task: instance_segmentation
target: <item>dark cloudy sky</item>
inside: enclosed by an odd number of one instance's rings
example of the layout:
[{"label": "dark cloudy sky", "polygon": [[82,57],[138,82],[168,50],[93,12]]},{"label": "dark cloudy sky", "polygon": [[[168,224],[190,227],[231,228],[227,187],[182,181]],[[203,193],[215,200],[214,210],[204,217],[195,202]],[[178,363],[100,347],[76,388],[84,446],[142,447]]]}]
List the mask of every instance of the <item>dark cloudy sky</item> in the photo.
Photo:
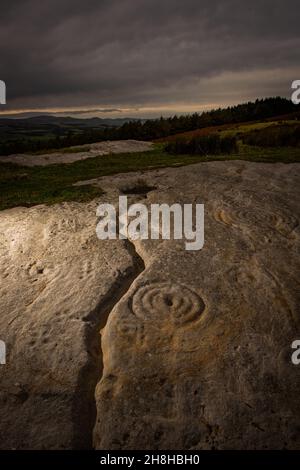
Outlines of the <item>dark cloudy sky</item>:
[{"label": "dark cloudy sky", "polygon": [[7,83],[7,106],[1,106],[0,111],[36,109],[94,109],[107,117],[116,115],[147,116],[192,111],[273,95],[290,96],[291,81],[300,78],[300,5],[298,0],[103,0],[1,0],[0,35],[0,78]]}]

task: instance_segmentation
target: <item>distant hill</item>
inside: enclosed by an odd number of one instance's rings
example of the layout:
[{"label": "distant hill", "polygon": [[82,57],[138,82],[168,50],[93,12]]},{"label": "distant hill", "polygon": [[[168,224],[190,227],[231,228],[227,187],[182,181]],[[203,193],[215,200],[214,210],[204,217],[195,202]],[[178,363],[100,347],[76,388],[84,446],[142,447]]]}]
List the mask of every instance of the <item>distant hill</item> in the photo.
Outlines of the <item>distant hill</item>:
[{"label": "distant hill", "polygon": [[295,119],[300,112],[300,105],[293,104],[291,100],[279,97],[273,97],[245,103],[235,106],[182,116],[143,120],[126,118],[110,119],[104,119],[96,117],[84,119],[80,118],[46,115],[17,119],[0,118],[0,155],[6,155],[25,152],[38,152],[51,149],[56,149],[108,140],[122,140],[126,139],[145,140],[154,140],[168,137],[177,134],[212,127],[254,121],[265,120],[276,116],[289,115],[293,114]]},{"label": "distant hill", "polygon": [[115,118],[117,119],[92,117],[93,118],[78,118],[62,116],[44,115],[19,118],[0,117],[0,153],[5,154],[16,153],[26,151],[38,151],[44,148],[59,148],[63,145],[72,145],[74,139],[80,143],[85,142],[87,138],[90,141],[101,140],[102,132],[106,130],[114,130],[119,128],[129,122],[135,123],[139,120],[128,118]]},{"label": "distant hill", "polygon": [[68,126],[83,128],[116,127],[120,126],[127,122],[139,121],[137,119],[125,117],[126,118],[101,118],[97,117],[87,118],[78,118],[67,116],[55,116],[45,114],[47,115],[36,115],[28,117],[15,117],[17,116],[9,117],[8,116],[2,117],[0,115],[0,126],[6,126],[15,128],[31,127],[32,129],[41,125],[44,126],[51,126],[70,127]]}]

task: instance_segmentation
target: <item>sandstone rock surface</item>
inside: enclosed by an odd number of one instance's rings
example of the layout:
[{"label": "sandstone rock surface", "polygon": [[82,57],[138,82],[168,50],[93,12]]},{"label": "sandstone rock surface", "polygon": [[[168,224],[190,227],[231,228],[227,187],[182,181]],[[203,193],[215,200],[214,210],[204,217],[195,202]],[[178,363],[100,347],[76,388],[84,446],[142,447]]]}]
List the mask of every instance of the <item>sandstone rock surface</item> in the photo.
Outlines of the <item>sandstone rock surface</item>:
[{"label": "sandstone rock surface", "polygon": [[[140,449],[300,449],[299,405],[300,367],[291,363],[291,343],[300,337],[299,291],[300,207],[300,164],[261,164],[236,161],[202,163],[186,167],[133,173],[95,180],[106,192],[99,200],[86,204],[69,203],[50,207],[18,208],[0,213],[0,244],[1,270],[0,305],[0,339],[6,340],[8,351],[7,365],[0,367],[0,428],[2,448],[57,448]],[[182,240],[101,241],[96,238],[96,206],[99,201],[117,203],[118,195],[125,191],[130,202],[157,203],[205,203],[205,245],[201,251],[187,252]],[[148,194],[136,194],[135,189],[142,179],[149,188]]]},{"label": "sandstone rock surface", "polygon": [[[59,151],[46,154],[37,155],[23,154],[15,154],[7,156],[0,156],[0,162],[10,162],[24,166],[45,166],[62,163],[71,163],[76,161],[110,154],[121,153],[143,152],[152,149],[153,145],[151,142],[147,142],[132,140],[124,140],[122,141],[104,141],[76,147],[73,148],[73,152],[66,152],[63,153]],[[78,152],[82,147],[84,150]],[[74,149],[78,150],[74,153]]]}]

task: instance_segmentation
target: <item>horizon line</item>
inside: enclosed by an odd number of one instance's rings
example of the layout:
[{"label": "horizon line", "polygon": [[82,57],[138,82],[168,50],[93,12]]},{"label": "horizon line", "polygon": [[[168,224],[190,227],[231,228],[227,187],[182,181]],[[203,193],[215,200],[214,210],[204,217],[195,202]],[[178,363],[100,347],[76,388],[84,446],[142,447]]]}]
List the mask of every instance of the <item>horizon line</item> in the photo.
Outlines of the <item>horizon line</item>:
[{"label": "horizon line", "polygon": [[[108,119],[116,119],[119,117],[125,119],[131,118],[124,113],[130,114],[139,113],[158,113],[157,117],[163,116],[161,114],[169,113],[170,117],[180,113],[184,114],[199,113],[216,109],[225,109],[229,107],[265,99],[274,98],[276,96],[268,97],[242,100],[229,103],[216,103],[202,104],[198,103],[193,105],[189,104],[183,105],[168,105],[129,107],[122,108],[118,107],[106,107],[108,108],[91,106],[79,107],[55,107],[33,108],[23,108],[0,111],[0,118],[21,117],[25,118],[31,116],[25,116],[28,114],[38,114],[35,117],[46,115],[64,115],[64,117],[75,117],[71,115],[98,114],[110,115],[115,114],[124,116],[105,117]],[[277,96],[280,98],[287,99],[286,97]],[[100,117],[98,116],[91,116],[91,118],[96,117]]]}]

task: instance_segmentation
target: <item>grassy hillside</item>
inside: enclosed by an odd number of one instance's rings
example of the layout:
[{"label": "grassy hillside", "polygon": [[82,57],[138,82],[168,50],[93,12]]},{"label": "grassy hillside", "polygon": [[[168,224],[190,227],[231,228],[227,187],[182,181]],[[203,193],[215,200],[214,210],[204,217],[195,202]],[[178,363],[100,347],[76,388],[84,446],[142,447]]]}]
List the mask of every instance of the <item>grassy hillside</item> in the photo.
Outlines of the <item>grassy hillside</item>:
[{"label": "grassy hillside", "polygon": [[198,136],[207,135],[218,132],[222,135],[237,135],[240,133],[242,133],[265,128],[270,126],[286,124],[289,125],[298,125],[300,122],[297,115],[292,114],[288,115],[280,116],[273,118],[268,119],[261,121],[251,121],[243,123],[234,123],[214,126],[210,126],[185,132],[183,132],[157,139],[155,141],[159,143],[164,143],[171,142],[175,141],[179,139],[191,139]]},{"label": "grassy hillside", "polygon": [[131,139],[152,141],[158,139],[164,139],[182,132],[206,132],[211,128],[218,126],[222,129],[230,128],[243,123],[272,119],[275,120],[274,116],[282,116],[278,119],[293,119],[300,116],[300,105],[295,105],[289,100],[278,97],[273,97],[246,103],[222,109],[216,109],[200,113],[163,118],[143,120],[126,119],[106,120],[96,118],[86,119],[79,119],[63,117],[44,116],[34,117],[27,119],[0,119],[0,155],[7,155],[17,153],[44,151],[45,154],[51,149],[58,149],[107,140],[122,140]]},{"label": "grassy hillside", "polygon": [[[273,98],[228,108],[224,110],[214,110],[206,113],[140,122],[125,123],[119,128],[97,131],[105,138],[135,138],[149,140],[157,135],[163,138],[158,141],[152,151],[136,153],[101,156],[71,163],[37,167],[23,167],[8,163],[0,163],[0,210],[20,205],[29,206],[42,203],[51,204],[64,201],[87,201],[101,194],[101,189],[92,185],[74,186],[76,182],[124,172],[185,165],[209,160],[244,160],[269,163],[274,162],[300,162],[300,128],[298,107],[281,98]],[[40,117],[9,125],[24,126],[24,133],[35,132],[32,126],[32,122],[46,130],[48,125],[74,126],[74,119],[57,120]],[[57,142],[61,153],[83,150],[73,147],[74,142],[83,144],[93,140],[98,134],[81,133],[80,139],[72,137],[60,139],[57,135]],[[179,146],[173,145],[178,139],[182,141]],[[65,149],[63,144],[70,140],[70,144]],[[37,145],[36,154],[42,150]],[[96,125],[104,124],[99,120]],[[277,114],[277,118],[269,117]],[[185,132],[178,133],[182,128]]]},{"label": "grassy hillside", "polygon": [[102,176],[131,171],[187,165],[204,161],[221,160],[234,160],[238,159],[265,163],[280,162],[290,163],[295,162],[300,162],[300,147],[264,148],[246,145],[239,141],[237,153],[226,155],[208,155],[204,157],[197,155],[171,155],[166,152],[164,144],[156,144],[154,150],[140,153],[120,154],[96,157],[68,164],[33,167],[23,167],[8,163],[0,164],[0,210],[17,206],[30,206],[42,203],[51,204],[64,201],[88,201],[103,193],[100,188],[89,185],[74,187],[74,183]]}]

